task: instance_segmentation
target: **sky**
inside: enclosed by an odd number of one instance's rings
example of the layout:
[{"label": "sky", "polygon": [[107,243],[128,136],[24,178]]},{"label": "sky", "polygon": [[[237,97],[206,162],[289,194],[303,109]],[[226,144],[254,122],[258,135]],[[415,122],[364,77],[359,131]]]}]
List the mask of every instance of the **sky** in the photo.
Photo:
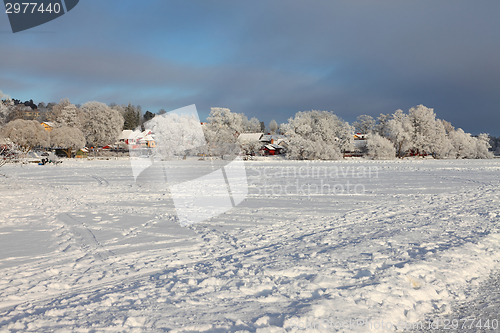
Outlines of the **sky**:
[{"label": "sky", "polygon": [[162,0],[81,0],[74,9],[53,21],[22,32],[12,33],[7,15],[0,12],[0,90],[13,98],[48,103],[67,98],[76,105],[95,100],[106,103],[141,105],[143,111],[172,110],[195,103],[202,120],[207,117],[211,107],[224,107],[268,123],[273,119],[282,124],[299,111],[329,110],[351,123],[365,113],[374,117],[421,104],[434,109],[438,118],[446,120],[472,134],[487,133],[500,137],[500,2],[496,0],[474,1],[449,0],[395,1],[351,0],[342,1],[268,0],[239,1],[193,0],[172,1]]}]

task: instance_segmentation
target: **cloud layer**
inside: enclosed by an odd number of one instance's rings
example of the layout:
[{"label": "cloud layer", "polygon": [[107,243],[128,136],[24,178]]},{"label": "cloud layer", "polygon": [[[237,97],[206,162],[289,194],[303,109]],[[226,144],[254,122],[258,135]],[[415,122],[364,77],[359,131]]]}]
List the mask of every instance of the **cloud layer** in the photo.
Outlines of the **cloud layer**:
[{"label": "cloud layer", "polygon": [[351,122],[360,114],[377,115],[422,104],[435,109],[437,115],[472,133],[487,132],[500,136],[500,114],[497,109],[500,101],[500,20],[500,3],[492,1],[479,4],[465,1],[426,1],[412,2],[390,1],[258,1],[244,2],[222,1],[166,1],[86,0],[59,19],[28,31],[15,34],[9,33],[8,20],[0,22],[0,65],[0,89],[16,98],[48,102],[67,97],[76,104],[95,99],[104,102],[141,104],[144,110],[172,109],[195,103],[205,117],[211,106],[224,106],[268,122],[272,119],[282,122],[299,111],[313,109],[330,110]]}]

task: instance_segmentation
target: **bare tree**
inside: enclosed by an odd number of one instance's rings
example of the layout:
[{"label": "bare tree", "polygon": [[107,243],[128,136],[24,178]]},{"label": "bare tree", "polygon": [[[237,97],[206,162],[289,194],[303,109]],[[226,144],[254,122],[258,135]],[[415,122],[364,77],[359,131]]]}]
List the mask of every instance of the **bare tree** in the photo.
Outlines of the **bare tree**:
[{"label": "bare tree", "polygon": [[[11,160],[11,154],[10,156],[11,146],[13,145],[9,144],[5,143],[6,144],[0,145],[0,168],[6,164]],[[6,177],[4,174],[0,174],[2,176]]]}]

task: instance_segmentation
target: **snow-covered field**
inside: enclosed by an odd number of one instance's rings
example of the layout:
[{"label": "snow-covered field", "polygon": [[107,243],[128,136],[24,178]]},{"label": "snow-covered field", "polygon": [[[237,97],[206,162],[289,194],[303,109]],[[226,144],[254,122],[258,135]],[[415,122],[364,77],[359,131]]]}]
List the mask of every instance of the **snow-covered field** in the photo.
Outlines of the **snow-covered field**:
[{"label": "snow-covered field", "polygon": [[[423,321],[429,316],[454,319],[472,314],[485,321],[500,320],[493,293],[498,289],[498,278],[489,275],[498,271],[500,255],[500,160],[426,160],[302,162],[273,160],[245,162],[250,194],[244,202],[226,213],[190,227],[181,227],[159,164],[154,165],[135,182],[127,159],[105,161],[66,160],[60,165],[6,165],[1,170],[8,178],[0,177],[1,204],[0,217],[0,332],[270,332],[319,331],[374,332],[382,324],[391,331],[398,325]],[[483,292],[485,304],[471,312],[465,306],[475,289]],[[187,173],[208,163],[204,161],[181,161]],[[489,330],[475,327],[467,332]]]}]

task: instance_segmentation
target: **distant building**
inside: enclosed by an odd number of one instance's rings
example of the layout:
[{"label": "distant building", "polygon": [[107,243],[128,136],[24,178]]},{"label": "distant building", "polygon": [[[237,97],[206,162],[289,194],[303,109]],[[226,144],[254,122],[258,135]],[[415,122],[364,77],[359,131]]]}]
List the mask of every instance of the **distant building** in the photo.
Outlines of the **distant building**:
[{"label": "distant building", "polygon": [[353,135],[354,141],[354,151],[345,151],[344,153],[344,157],[362,157],[366,155],[367,151],[367,145],[368,135],[366,134],[360,133],[356,133]]},{"label": "distant building", "polygon": [[152,133],[149,129],[143,132],[128,130],[123,130],[121,134],[118,139],[117,145],[120,146],[124,144],[128,146],[128,148],[134,149],[147,147],[148,148],[155,148],[156,144]]},{"label": "distant building", "polygon": [[238,141],[243,143],[244,142],[260,141],[263,136],[263,133],[243,133],[238,136]]},{"label": "distant building", "polygon": [[36,109],[32,110],[34,109],[29,108],[24,111],[25,113],[25,118],[33,118],[31,119],[38,118],[40,116],[40,112]]},{"label": "distant building", "polygon": [[41,125],[44,126],[44,129],[49,132],[51,132],[53,129],[55,125],[53,124],[55,123],[49,122],[42,122]]}]

